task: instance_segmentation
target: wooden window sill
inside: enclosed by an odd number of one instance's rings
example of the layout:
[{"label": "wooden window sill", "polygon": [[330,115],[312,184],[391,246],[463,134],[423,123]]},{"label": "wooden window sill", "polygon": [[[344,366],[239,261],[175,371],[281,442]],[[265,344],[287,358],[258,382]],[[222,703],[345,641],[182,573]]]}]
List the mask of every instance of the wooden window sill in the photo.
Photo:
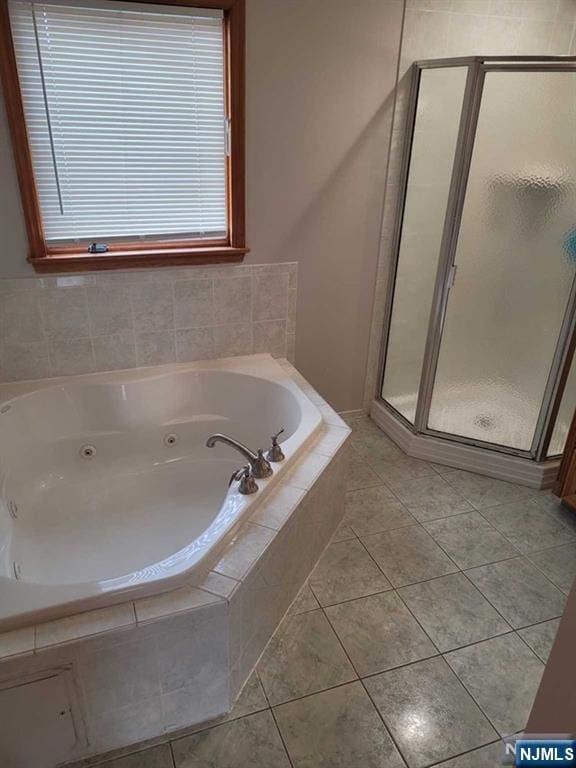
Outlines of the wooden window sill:
[{"label": "wooden window sill", "polygon": [[104,254],[90,254],[78,252],[51,254],[41,257],[29,257],[29,261],[37,273],[53,273],[154,268],[179,266],[236,263],[242,262],[249,249],[229,246],[201,248],[180,248],[157,250],[110,251]]}]

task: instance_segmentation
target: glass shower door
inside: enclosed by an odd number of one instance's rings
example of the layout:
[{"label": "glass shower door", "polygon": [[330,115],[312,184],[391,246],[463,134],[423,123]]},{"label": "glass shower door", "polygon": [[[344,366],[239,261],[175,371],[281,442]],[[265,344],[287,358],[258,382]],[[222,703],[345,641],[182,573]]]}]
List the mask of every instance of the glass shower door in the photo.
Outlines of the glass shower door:
[{"label": "glass shower door", "polygon": [[439,255],[468,69],[464,66],[425,70],[420,73],[417,108],[412,139],[410,167],[407,182],[392,312],[390,323],[382,397],[410,422],[414,421]]},{"label": "glass shower door", "polygon": [[428,421],[431,430],[526,451],[531,449],[575,273],[576,237],[576,73],[553,71],[490,71],[486,74],[455,259],[456,277],[448,298]]}]

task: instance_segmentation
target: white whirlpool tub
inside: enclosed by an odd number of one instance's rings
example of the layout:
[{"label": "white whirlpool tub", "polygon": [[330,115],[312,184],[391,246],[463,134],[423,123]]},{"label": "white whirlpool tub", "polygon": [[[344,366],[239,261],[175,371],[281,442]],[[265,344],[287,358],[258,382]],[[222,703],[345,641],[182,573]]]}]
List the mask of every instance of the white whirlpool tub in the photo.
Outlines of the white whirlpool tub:
[{"label": "white whirlpool tub", "polygon": [[[320,427],[322,415],[279,364],[266,354],[248,357],[22,383],[0,385],[0,628],[7,628],[164,591],[184,583],[216,554],[236,527],[255,509]],[[271,435],[281,429],[285,461],[274,465],[274,476],[258,482],[259,492],[249,496],[238,494],[237,483],[228,488],[231,473],[245,463],[239,453],[221,444],[207,449],[205,440],[216,431],[226,433],[253,449],[268,447]]]}]

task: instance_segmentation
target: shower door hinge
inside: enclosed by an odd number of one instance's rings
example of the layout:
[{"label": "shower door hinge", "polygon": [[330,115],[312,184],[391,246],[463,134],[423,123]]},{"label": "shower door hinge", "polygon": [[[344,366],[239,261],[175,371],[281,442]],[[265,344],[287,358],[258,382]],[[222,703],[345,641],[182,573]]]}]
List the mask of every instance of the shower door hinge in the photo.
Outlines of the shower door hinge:
[{"label": "shower door hinge", "polygon": [[455,282],[457,269],[457,265],[456,264],[452,264],[448,276],[448,289],[450,289],[454,286]]}]

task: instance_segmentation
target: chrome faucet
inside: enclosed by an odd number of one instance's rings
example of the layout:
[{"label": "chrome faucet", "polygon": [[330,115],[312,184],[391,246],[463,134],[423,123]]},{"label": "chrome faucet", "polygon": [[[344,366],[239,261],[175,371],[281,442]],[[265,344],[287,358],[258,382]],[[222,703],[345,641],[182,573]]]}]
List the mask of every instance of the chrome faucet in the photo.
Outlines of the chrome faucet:
[{"label": "chrome faucet", "polygon": [[246,466],[234,471],[229,482],[229,488],[234,481],[239,482],[238,489],[239,493],[245,495],[256,493],[259,489],[259,488],[253,476],[252,471],[249,465]]},{"label": "chrome faucet", "polygon": [[262,479],[268,477],[274,473],[269,461],[265,458],[263,450],[259,449],[257,453],[255,453],[241,443],[226,435],[218,433],[209,437],[205,445],[210,448],[214,447],[216,443],[221,442],[237,450],[246,460],[250,467],[252,476],[257,479]]}]

